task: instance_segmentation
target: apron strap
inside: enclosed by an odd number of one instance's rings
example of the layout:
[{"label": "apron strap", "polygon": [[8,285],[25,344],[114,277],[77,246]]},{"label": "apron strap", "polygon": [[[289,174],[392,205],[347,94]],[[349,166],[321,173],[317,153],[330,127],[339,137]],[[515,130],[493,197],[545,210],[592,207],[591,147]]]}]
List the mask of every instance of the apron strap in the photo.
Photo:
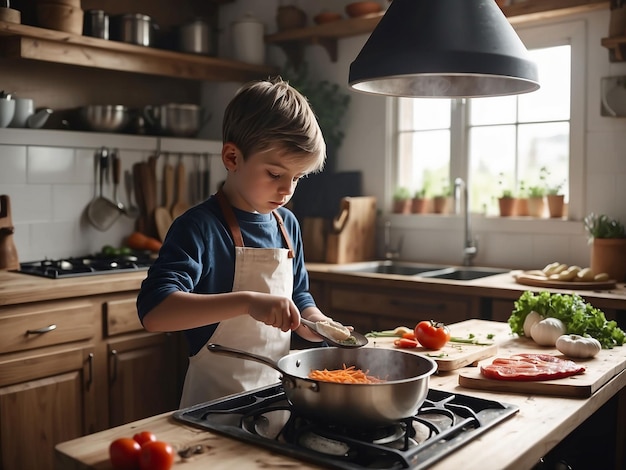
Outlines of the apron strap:
[{"label": "apron strap", "polygon": [[[225,195],[221,189],[217,193],[217,199],[223,214],[228,225],[236,247],[245,247],[239,225],[233,210]],[[272,211],[272,213],[276,219],[283,238],[289,251],[288,258],[294,258],[294,250],[289,236],[284,226],[283,219],[277,211]]]},{"label": "apron strap", "polygon": [[228,225],[236,247],[244,247],[243,239],[240,228],[233,210],[225,195],[221,189],[217,193],[217,198],[221,209],[226,221]]},{"label": "apron strap", "polygon": [[276,211],[271,211],[275,217],[277,221],[283,237],[287,245],[289,251],[288,258],[294,258],[294,252],[289,235],[287,233],[284,225],[283,220],[279,213]]}]

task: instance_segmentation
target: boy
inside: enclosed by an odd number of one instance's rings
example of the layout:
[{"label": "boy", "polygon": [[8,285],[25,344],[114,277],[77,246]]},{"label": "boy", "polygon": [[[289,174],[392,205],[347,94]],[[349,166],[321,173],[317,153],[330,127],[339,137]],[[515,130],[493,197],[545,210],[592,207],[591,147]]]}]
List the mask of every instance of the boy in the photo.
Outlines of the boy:
[{"label": "boy", "polygon": [[330,320],[316,306],[309,292],[300,229],[294,214],[283,207],[290,199],[300,178],[323,168],[326,149],[323,137],[314,114],[305,97],[279,78],[253,82],[242,87],[228,105],[224,113],[222,160],[227,172],[226,180],[218,192],[174,221],[156,260],[143,283],[137,302],[139,317],[147,331],[184,331],[190,350],[190,359],[180,408],[278,382],[280,377],[274,369],[253,361],[213,354],[204,347],[208,341],[276,359],[288,354],[292,330],[309,341],[320,341],[320,337],[300,324],[300,315],[312,321]]}]

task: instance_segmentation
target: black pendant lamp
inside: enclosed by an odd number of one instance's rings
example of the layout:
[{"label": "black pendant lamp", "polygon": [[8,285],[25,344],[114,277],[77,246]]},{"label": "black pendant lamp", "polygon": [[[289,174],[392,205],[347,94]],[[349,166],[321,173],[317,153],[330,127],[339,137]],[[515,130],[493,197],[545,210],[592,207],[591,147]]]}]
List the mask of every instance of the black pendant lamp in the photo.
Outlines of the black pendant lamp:
[{"label": "black pendant lamp", "polygon": [[349,84],[352,89],[366,93],[406,97],[449,98],[498,96],[520,94],[534,91],[539,88],[537,67],[530,59],[526,48],[494,0],[394,0],[350,67]]}]

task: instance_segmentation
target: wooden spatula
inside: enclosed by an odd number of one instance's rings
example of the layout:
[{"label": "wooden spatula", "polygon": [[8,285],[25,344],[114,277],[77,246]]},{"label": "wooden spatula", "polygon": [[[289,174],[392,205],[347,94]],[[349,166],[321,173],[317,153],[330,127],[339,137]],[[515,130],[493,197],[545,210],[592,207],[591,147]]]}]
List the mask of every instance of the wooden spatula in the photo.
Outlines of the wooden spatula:
[{"label": "wooden spatula", "polygon": [[186,196],[187,189],[186,182],[186,171],[183,163],[180,160],[176,169],[176,200],[171,210],[172,219],[176,218],[185,212],[189,207]]},{"label": "wooden spatula", "polygon": [[171,225],[173,218],[169,209],[172,205],[174,192],[174,169],[169,163],[165,163],[163,169],[163,205],[156,208],[154,213],[155,221],[159,238],[163,241]]}]

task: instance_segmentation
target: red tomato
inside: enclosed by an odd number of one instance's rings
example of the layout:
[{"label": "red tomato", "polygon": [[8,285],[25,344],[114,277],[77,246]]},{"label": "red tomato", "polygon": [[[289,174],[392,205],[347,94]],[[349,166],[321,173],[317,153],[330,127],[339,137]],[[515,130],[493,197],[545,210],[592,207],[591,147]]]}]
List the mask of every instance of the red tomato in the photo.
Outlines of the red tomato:
[{"label": "red tomato", "polygon": [[415,336],[418,342],[426,348],[435,350],[440,349],[450,340],[450,330],[442,323],[431,320],[429,321],[422,321],[415,326]]},{"label": "red tomato", "polygon": [[134,439],[128,438],[119,438],[112,442],[109,447],[109,454],[111,463],[114,469],[119,470],[137,470],[139,467],[139,461],[141,450],[141,446]]},{"label": "red tomato", "polygon": [[419,346],[419,344],[415,339],[405,338],[400,338],[395,340],[394,341],[394,345],[399,348],[409,348],[407,349],[415,348]]},{"label": "red tomato", "polygon": [[170,469],[174,462],[174,450],[168,443],[161,441],[151,441],[153,442],[148,442],[141,448],[140,461],[140,470],[166,470]]},{"label": "red tomato", "polygon": [[141,445],[142,447],[148,442],[156,441],[157,440],[156,436],[152,433],[148,431],[142,431],[138,433],[136,433],[133,437],[133,439]]}]

